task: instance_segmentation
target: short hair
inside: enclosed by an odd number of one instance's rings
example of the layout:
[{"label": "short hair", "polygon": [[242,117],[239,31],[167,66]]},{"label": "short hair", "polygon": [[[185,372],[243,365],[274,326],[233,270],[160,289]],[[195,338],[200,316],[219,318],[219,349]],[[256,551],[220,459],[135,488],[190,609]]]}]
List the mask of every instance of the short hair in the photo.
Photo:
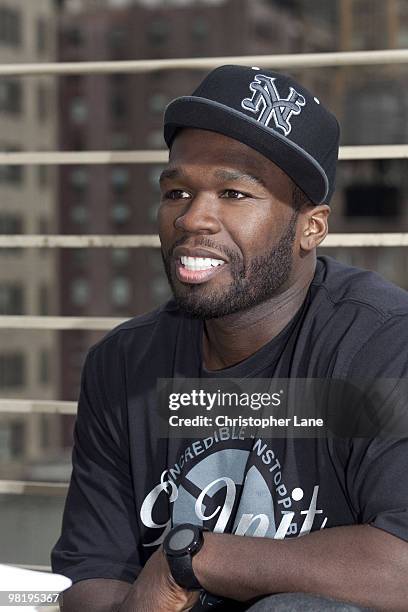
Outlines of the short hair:
[{"label": "short hair", "polygon": [[304,205],[314,206],[310,199],[296,183],[293,183],[292,196],[292,204],[295,211],[299,212]]}]

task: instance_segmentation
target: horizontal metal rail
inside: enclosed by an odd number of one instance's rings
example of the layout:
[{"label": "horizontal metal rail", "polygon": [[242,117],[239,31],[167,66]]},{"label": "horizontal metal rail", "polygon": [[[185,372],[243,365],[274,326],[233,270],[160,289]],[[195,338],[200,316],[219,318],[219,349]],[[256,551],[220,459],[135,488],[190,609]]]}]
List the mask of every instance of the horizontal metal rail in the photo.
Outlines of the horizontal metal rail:
[{"label": "horizontal metal rail", "polygon": [[408,145],[404,144],[400,144],[398,145],[374,145],[344,146],[339,148],[339,160],[345,161],[377,159],[403,159],[408,157]]},{"label": "horizontal metal rail", "polygon": [[23,247],[56,248],[77,248],[110,247],[120,248],[127,247],[160,247],[160,241],[158,236],[149,234],[141,235],[136,234],[130,235],[58,235],[0,235],[0,247]]},{"label": "horizontal metal rail", "polygon": [[[90,165],[113,164],[165,164],[168,160],[168,150],[136,150],[134,151],[77,151],[19,152],[0,152],[0,165],[4,164],[13,166],[28,165]],[[393,145],[340,146],[339,159],[343,161],[378,159],[403,159],[408,157],[408,144]]]},{"label": "horizontal metal rail", "polygon": [[46,329],[51,330],[109,330],[118,325],[126,321],[131,317],[126,318],[106,317],[81,317],[59,316],[42,316],[20,315],[2,315],[0,318],[0,329],[23,329],[42,330]]},{"label": "horizontal metal rail", "polygon": [[78,165],[125,164],[125,163],[138,164],[144,163],[151,164],[157,164],[166,163],[168,159],[168,150],[137,150],[135,151],[82,151],[78,152],[74,151],[20,152],[0,152],[0,164],[16,166],[25,165]]},{"label": "horizontal metal rail", "polygon": [[68,487],[68,483],[54,482],[5,480],[0,480],[0,494],[32,495],[42,495],[56,497],[65,497]]},{"label": "horizontal metal rail", "polygon": [[406,63],[408,59],[408,50],[387,50],[340,52],[296,54],[255,55],[245,56],[230,56],[194,58],[112,61],[84,62],[10,64],[0,65],[0,76],[58,75],[80,74],[137,73],[145,73],[158,71],[182,69],[193,70],[208,70],[224,64],[237,64],[277,69],[286,68],[305,68],[397,64]]},{"label": "horizontal metal rail", "polygon": [[408,246],[408,233],[335,233],[327,235],[327,236],[319,247],[319,248],[348,247],[404,247]]},{"label": "horizontal metal rail", "polygon": [[75,415],[77,412],[77,402],[69,401],[47,400],[15,399],[0,399],[0,413],[19,414],[38,414]]},{"label": "horizontal metal rail", "polygon": [[[102,248],[110,247],[117,248],[128,248],[149,247],[156,248],[160,246],[160,241],[158,235],[151,234],[139,235],[93,235],[0,235],[0,249],[12,247],[25,248]],[[408,246],[408,233],[370,233],[337,233],[329,234],[319,248],[348,247],[403,247]]]}]

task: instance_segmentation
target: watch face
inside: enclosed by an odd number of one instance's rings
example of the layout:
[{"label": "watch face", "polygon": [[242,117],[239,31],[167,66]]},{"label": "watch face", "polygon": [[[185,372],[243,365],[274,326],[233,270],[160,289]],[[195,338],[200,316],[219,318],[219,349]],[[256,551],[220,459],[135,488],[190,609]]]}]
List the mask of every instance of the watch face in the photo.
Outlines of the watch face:
[{"label": "watch face", "polygon": [[180,551],[184,551],[194,541],[195,535],[194,531],[190,528],[183,528],[183,529],[172,534],[171,538],[169,540],[169,545],[172,550],[176,552]]},{"label": "watch face", "polygon": [[167,536],[164,545],[167,553],[173,556],[182,556],[188,553],[194,552],[198,548],[199,548],[202,541],[202,536],[199,528],[194,525],[185,524],[175,527]]}]

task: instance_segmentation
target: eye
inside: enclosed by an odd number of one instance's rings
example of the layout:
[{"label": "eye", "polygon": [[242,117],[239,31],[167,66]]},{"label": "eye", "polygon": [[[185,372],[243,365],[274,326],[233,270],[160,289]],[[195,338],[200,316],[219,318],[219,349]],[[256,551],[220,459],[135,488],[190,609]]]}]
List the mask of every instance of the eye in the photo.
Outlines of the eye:
[{"label": "eye", "polygon": [[179,189],[174,189],[176,190],[171,190],[164,193],[162,197],[162,199],[175,200],[182,199],[186,199],[190,197],[189,193],[183,190]]},{"label": "eye", "polygon": [[223,193],[221,197],[224,197],[234,199],[243,199],[241,198],[249,197],[248,194],[236,190],[230,189],[226,189]]}]

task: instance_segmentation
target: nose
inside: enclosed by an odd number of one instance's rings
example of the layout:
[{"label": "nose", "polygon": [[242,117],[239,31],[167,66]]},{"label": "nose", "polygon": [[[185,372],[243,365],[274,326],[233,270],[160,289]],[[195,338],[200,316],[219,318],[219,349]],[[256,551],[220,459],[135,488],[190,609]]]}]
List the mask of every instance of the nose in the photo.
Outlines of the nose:
[{"label": "nose", "polygon": [[218,202],[209,194],[202,193],[194,196],[182,213],[175,219],[174,224],[175,228],[187,233],[206,234],[214,234],[220,231],[221,227],[219,219],[219,213]]}]

